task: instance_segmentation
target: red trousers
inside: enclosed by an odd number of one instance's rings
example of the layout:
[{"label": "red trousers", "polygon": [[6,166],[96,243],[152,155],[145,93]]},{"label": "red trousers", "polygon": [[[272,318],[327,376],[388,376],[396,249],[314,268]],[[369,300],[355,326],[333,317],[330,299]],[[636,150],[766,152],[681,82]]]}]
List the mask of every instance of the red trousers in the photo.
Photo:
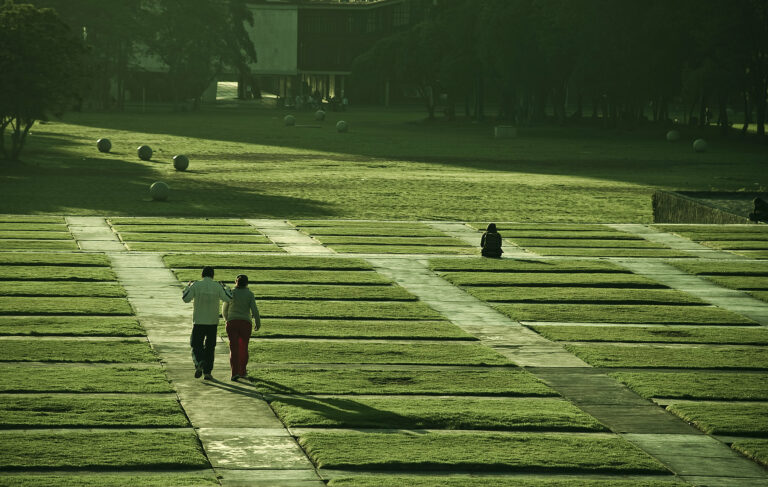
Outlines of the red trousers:
[{"label": "red trousers", "polygon": [[232,375],[246,376],[246,367],[249,358],[248,345],[252,330],[252,325],[249,321],[243,320],[231,320],[226,322],[226,331],[229,338],[230,356],[230,363]]}]

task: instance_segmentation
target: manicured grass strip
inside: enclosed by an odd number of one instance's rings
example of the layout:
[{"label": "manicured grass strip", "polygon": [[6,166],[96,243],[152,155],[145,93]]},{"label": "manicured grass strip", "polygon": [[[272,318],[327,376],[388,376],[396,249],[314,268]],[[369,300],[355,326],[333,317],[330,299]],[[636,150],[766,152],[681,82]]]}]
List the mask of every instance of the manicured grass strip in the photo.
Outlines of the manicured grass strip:
[{"label": "manicured grass strip", "polygon": [[51,223],[65,223],[64,217],[58,216],[51,216],[29,215],[0,215],[0,222],[28,222]]},{"label": "manicured grass strip", "polygon": [[378,319],[382,320],[403,319],[425,320],[444,319],[441,315],[421,302],[378,302],[356,301],[299,301],[282,300],[278,301],[257,301],[262,317],[271,318],[356,319]]},{"label": "manicured grass strip", "polygon": [[654,224],[653,227],[662,231],[678,233],[731,233],[736,234],[745,233],[768,232],[768,227],[760,225],[739,225],[717,224],[708,225],[706,224],[674,225]]},{"label": "manicured grass strip", "polygon": [[612,262],[591,260],[515,259],[497,259],[475,258],[460,259],[450,258],[434,258],[429,260],[429,269],[436,271],[467,271],[471,272],[480,271],[515,272],[561,272],[565,273],[576,272],[617,272],[627,274],[628,270]]},{"label": "manicured grass strip", "polygon": [[768,302],[768,291],[749,291],[748,294],[749,294],[757,299]]},{"label": "manicured grass strip", "polygon": [[44,265],[4,265],[0,266],[0,280],[30,280],[47,281],[60,280],[83,281],[116,281],[116,274],[108,267],[86,267],[80,266],[70,267],[63,265],[50,266]]},{"label": "manicured grass strip", "polygon": [[208,252],[212,251],[233,252],[285,252],[275,244],[259,243],[248,244],[244,243],[193,243],[171,242],[126,242],[127,249],[135,251],[155,251],[160,252],[185,251],[195,251]]},{"label": "manicured grass strip", "polygon": [[717,284],[731,289],[750,290],[768,290],[768,276],[723,276],[719,275],[715,276],[704,275],[705,278]]},{"label": "manicured grass strip", "polygon": [[0,250],[78,250],[78,246],[74,240],[34,240],[12,239],[2,239],[0,242]]},{"label": "manicured grass strip", "polygon": [[0,392],[41,393],[57,392],[88,393],[164,393],[173,391],[161,366],[141,367],[118,365],[79,365],[73,366],[65,365],[28,365],[0,364]]},{"label": "manicured grass strip", "polygon": [[768,354],[765,349],[759,347],[685,346],[673,346],[637,345],[633,346],[615,345],[590,345],[566,344],[564,348],[582,359],[591,365],[598,367],[675,368],[693,369],[702,368],[768,369]]},{"label": "manicured grass strip", "polygon": [[303,285],[281,284],[262,285],[257,284],[249,287],[259,300],[277,299],[312,300],[406,300],[415,300],[416,298],[403,288],[396,285],[385,285],[377,286],[367,285],[363,286],[347,285]]},{"label": "manicured grass strip", "polygon": [[0,232],[4,233],[11,231],[47,232],[53,231],[58,232],[65,232],[68,236],[69,234],[68,226],[64,223],[56,223],[16,222],[9,223],[5,222],[0,222]]},{"label": "manicured grass strip", "polygon": [[643,240],[640,236],[634,234],[624,233],[613,230],[583,230],[579,231],[559,230],[542,230],[531,229],[527,230],[507,230],[503,233],[503,237],[510,240],[525,239],[560,239],[564,241],[572,241],[576,245],[581,239],[594,240],[622,241]]},{"label": "manicured grass strip", "polygon": [[389,429],[444,429],[522,431],[608,431],[599,422],[570,403],[560,399],[538,398],[497,399],[477,398],[414,398],[348,397],[318,398],[306,397],[280,397],[269,404],[288,427],[374,428]]},{"label": "manicured grass strip", "polygon": [[525,248],[532,247],[564,247],[583,248],[606,249],[665,249],[662,245],[645,240],[627,239],[618,239],[614,240],[604,239],[556,239],[534,238],[520,238],[516,237],[507,237],[508,240],[512,240],[518,245]]},{"label": "manicured grass strip", "polygon": [[532,303],[545,302],[557,302],[623,304],[705,304],[702,300],[684,292],[670,289],[645,289],[566,287],[521,287],[517,286],[497,287],[490,287],[486,286],[476,287],[469,286],[462,289],[481,300],[497,302],[528,302]]},{"label": "manicured grass strip", "polygon": [[768,259],[768,250],[741,250],[735,251],[733,253],[744,256],[748,258],[755,259]]},{"label": "manicured grass strip", "polygon": [[166,225],[114,225],[113,228],[119,233],[127,232],[132,233],[150,233],[171,234],[175,233],[184,234],[222,234],[226,235],[245,234],[261,235],[261,233],[253,227],[249,225],[241,225],[237,226],[231,225]]},{"label": "manicured grass strip", "polygon": [[30,266],[34,265],[53,266],[57,265],[70,266],[91,266],[110,267],[110,260],[104,254],[96,253],[48,253],[20,252],[18,253],[0,253],[0,264],[7,265],[23,265]]},{"label": "manicured grass strip", "polygon": [[102,397],[79,394],[34,395],[30,394],[15,394],[2,397],[0,404],[0,428],[48,428],[71,427],[188,427],[189,423],[176,398],[165,396],[158,397],[134,395],[126,395],[122,397]]},{"label": "manicured grass strip", "polygon": [[571,477],[563,479],[555,477],[527,477],[523,475],[516,475],[509,477],[494,475],[487,476],[454,474],[450,475],[374,475],[334,477],[326,484],[330,487],[477,487],[690,487],[689,483],[676,480],[670,476],[669,478],[661,477],[657,479],[641,478],[626,479],[618,478],[596,478],[580,479]]},{"label": "manicured grass strip", "polygon": [[744,232],[685,232],[685,236],[691,240],[700,241],[743,241],[747,240],[764,241],[768,239],[768,232],[752,231]]},{"label": "manicured grass strip", "polygon": [[122,298],[84,297],[34,297],[0,296],[0,315],[46,314],[51,315],[132,315],[133,311],[127,300]]},{"label": "manicured grass strip", "polygon": [[359,253],[374,254],[378,253],[395,254],[442,254],[479,255],[479,248],[468,246],[457,247],[441,246],[401,245],[366,245],[330,244],[327,246],[340,253]]},{"label": "manicured grass strip", "polygon": [[217,226],[243,226],[247,225],[242,219],[206,218],[167,218],[145,217],[114,217],[107,220],[113,225],[161,225],[165,226],[170,225],[194,226],[199,225],[208,226],[212,225]]},{"label": "manicured grass strip", "polygon": [[167,255],[162,258],[167,266],[175,269],[184,268],[190,268],[199,270],[204,266],[209,265],[216,268],[253,269],[340,270],[373,270],[372,265],[362,259],[348,258],[310,257],[275,255],[266,256],[198,254],[179,254],[177,255]]},{"label": "manicured grass strip", "polygon": [[647,249],[641,248],[636,249],[628,248],[579,248],[557,247],[537,247],[531,246],[524,249],[545,256],[580,256],[603,257],[654,257],[658,258],[677,257],[690,257],[690,255],[680,251],[660,248],[656,249],[652,248]]},{"label": "manicured grass strip", "polygon": [[125,232],[120,235],[122,239],[127,242],[183,242],[206,243],[272,243],[269,239],[262,235],[240,235],[234,234],[230,235],[220,234],[195,234],[191,233],[187,234],[181,233],[133,233]]},{"label": "manicured grass strip", "polygon": [[80,431],[74,432],[65,430],[60,432],[0,431],[0,470],[39,469],[109,468],[132,469],[187,469],[208,467],[209,463],[203,452],[194,431]]},{"label": "manicured grass strip", "polygon": [[299,443],[318,467],[330,469],[410,471],[447,470],[465,471],[480,470],[562,473],[590,472],[641,473],[669,473],[664,466],[641,450],[618,436],[610,436],[507,433],[396,433],[392,434],[351,432],[347,433],[308,433],[299,436]]},{"label": "manicured grass strip", "polygon": [[601,326],[574,326],[560,325],[542,326],[530,325],[528,326],[546,338],[553,341],[638,342],[702,343],[721,344],[768,345],[768,329],[758,326],[746,328],[742,327],[733,328],[711,327],[677,326],[630,327],[617,325]]},{"label": "manicured grass strip", "polygon": [[616,372],[609,374],[645,398],[663,398],[713,400],[768,400],[768,373],[750,373],[705,371],[688,371]]},{"label": "manicured grass strip", "polygon": [[192,487],[217,486],[221,485],[212,470],[203,471],[171,473],[163,472],[131,472],[123,471],[115,473],[103,472],[69,473],[0,473],[0,484],[18,487],[124,487],[128,485],[146,487],[174,487],[187,486]]},{"label": "manicured grass strip", "polygon": [[633,274],[606,273],[528,272],[450,272],[441,274],[441,277],[456,285],[469,286],[499,286],[503,285],[540,287],[545,286],[576,287],[575,286],[592,288],[596,287],[625,288],[652,288],[663,289],[667,287],[649,278]]},{"label": "manicured grass strip", "polygon": [[341,227],[386,228],[430,228],[427,224],[419,222],[409,221],[391,221],[339,220],[289,220],[294,226],[311,227]]},{"label": "manicured grass strip", "polygon": [[722,403],[703,402],[699,403],[673,403],[665,408],[685,421],[692,424],[707,434],[747,436],[768,436],[768,406],[764,403]]},{"label": "manicured grass strip", "polygon": [[[726,250],[764,250],[768,251],[768,240],[762,240],[758,241],[752,240],[740,240],[738,241],[702,241],[701,244],[711,247]],[[768,238],[767,234],[765,238]]]},{"label": "manicured grass strip", "polygon": [[[353,320],[303,320],[263,319],[262,328],[254,334],[259,337],[284,338],[324,337],[329,338],[398,338],[423,339],[450,339],[477,340],[474,336],[465,332],[455,325],[447,321],[391,321],[377,320],[373,321]],[[226,335],[226,331],[222,327],[221,331],[222,335]]]},{"label": "manicured grass strip", "polygon": [[[624,233],[607,226],[599,224],[575,224],[545,223],[541,224],[535,223],[503,223],[496,222],[496,226],[499,231],[504,230],[511,231],[549,231],[556,232],[560,231],[571,232],[590,231],[613,232],[620,234]],[[472,222],[467,224],[479,230],[485,230],[489,222]]]},{"label": "manicured grass strip", "polygon": [[382,226],[362,227],[350,226],[328,227],[298,227],[303,232],[312,236],[369,236],[392,237],[444,237],[447,235],[442,232],[425,225],[421,226],[406,226],[392,227]]},{"label": "manicured grass strip", "polygon": [[768,439],[756,439],[752,440],[740,440],[736,441],[731,445],[733,449],[764,466],[768,467]]},{"label": "manicured grass strip", "polygon": [[396,246],[401,245],[440,246],[470,247],[470,245],[461,240],[449,236],[439,237],[381,237],[359,236],[318,236],[317,240],[324,244],[333,245],[345,244],[354,245],[375,245],[388,246],[392,245]]},{"label": "manicured grass strip", "polygon": [[126,363],[153,362],[158,358],[145,340],[106,340],[66,339],[62,338],[57,340],[39,339],[6,339],[0,340],[0,361],[15,362],[27,361],[38,362],[73,362],[96,363]]},{"label": "manicured grass strip", "polygon": [[54,231],[35,231],[13,230],[4,230],[0,227],[0,239],[24,239],[47,240],[64,240],[71,239],[72,235],[68,232]]},{"label": "manicured grass strip", "polygon": [[754,321],[732,312],[712,306],[639,305],[614,305],[576,304],[540,304],[536,303],[510,304],[497,303],[492,306],[517,321],[585,322],[606,323],[688,324],[697,325],[711,324],[722,325],[755,325]]},{"label": "manicured grass strip", "polygon": [[[267,368],[253,367],[247,371],[256,388],[263,393],[286,394],[342,394],[365,395],[466,395],[552,397],[558,394],[526,371],[515,367],[489,367],[441,369],[369,369],[348,367],[340,369],[306,368]],[[764,393],[768,394],[768,388],[763,388]]]},{"label": "manicured grass strip", "polygon": [[25,335],[36,336],[57,335],[80,336],[144,336],[146,333],[135,318],[130,316],[0,316],[0,335]]},{"label": "manicured grass strip", "polygon": [[747,262],[735,260],[723,261],[715,261],[687,260],[683,261],[673,260],[666,263],[695,275],[699,275],[703,274],[710,275],[739,276],[768,276],[768,262]]},{"label": "manicured grass strip", "polygon": [[0,296],[83,296],[106,297],[125,297],[126,295],[124,288],[120,284],[112,282],[95,282],[47,281],[0,281]]},{"label": "manicured grass strip", "polygon": [[465,365],[511,365],[510,361],[490,348],[477,343],[449,342],[437,344],[433,343],[385,343],[307,341],[255,340],[250,342],[249,350],[252,357],[258,357],[257,362],[266,363],[323,364],[396,364]]},{"label": "manicured grass strip", "polygon": [[[220,269],[215,272],[215,279],[233,283],[236,276],[243,273],[249,277],[249,283],[256,284],[300,284],[304,285],[317,284],[338,284],[381,285],[392,283],[389,279],[373,271],[360,271],[324,270],[319,271],[307,270],[267,270],[240,268]],[[174,269],[176,276],[181,282],[201,279],[201,269]]]}]

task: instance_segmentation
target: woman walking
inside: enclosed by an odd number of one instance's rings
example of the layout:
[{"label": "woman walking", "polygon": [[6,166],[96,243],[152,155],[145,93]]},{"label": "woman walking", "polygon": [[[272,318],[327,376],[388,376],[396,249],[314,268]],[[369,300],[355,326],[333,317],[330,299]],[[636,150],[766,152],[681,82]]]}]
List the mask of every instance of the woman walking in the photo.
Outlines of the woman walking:
[{"label": "woman walking", "polygon": [[260,317],[254,295],[248,288],[248,276],[240,274],[236,278],[236,286],[232,292],[232,299],[224,304],[223,315],[226,321],[226,331],[229,338],[231,375],[231,380],[235,381],[246,376],[246,367],[249,357],[248,344],[252,331],[252,316],[254,321],[256,332],[261,328]]}]

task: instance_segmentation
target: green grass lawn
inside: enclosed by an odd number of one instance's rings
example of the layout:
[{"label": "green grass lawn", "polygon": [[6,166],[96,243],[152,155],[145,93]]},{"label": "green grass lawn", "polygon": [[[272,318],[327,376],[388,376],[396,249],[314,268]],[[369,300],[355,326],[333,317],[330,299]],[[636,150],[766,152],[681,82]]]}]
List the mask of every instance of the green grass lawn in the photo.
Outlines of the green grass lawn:
[{"label": "green grass lawn", "polygon": [[433,476],[427,475],[376,475],[346,476],[333,478],[328,482],[328,487],[488,487],[682,487],[691,485],[685,482],[671,478],[658,477],[653,479],[643,478],[624,479],[620,478],[591,478],[587,479],[547,477],[527,477],[523,475],[515,475],[511,477],[498,476],[468,475]]},{"label": "green grass lawn", "polygon": [[[522,231],[530,231],[539,232],[543,231],[550,232],[592,232],[596,231],[605,232],[611,232],[617,234],[624,234],[626,233],[601,224],[584,224],[562,223],[531,223],[509,222],[501,222],[495,221],[498,231],[509,231],[513,232]],[[485,231],[489,222],[469,222],[468,225],[480,231]]]},{"label": "green grass lawn", "polygon": [[343,285],[339,284],[329,285],[271,284],[266,285],[257,284],[248,286],[259,300],[291,299],[298,300],[402,300],[409,301],[417,299],[403,288],[396,285]]},{"label": "green grass lawn", "polygon": [[105,297],[126,297],[125,289],[120,284],[111,282],[82,282],[60,281],[0,281],[0,296],[82,296]]},{"label": "green grass lawn", "polygon": [[614,372],[609,374],[620,381],[645,398],[695,399],[702,400],[768,400],[768,374],[762,373],[732,372],[700,370],[698,371],[658,371],[636,372]]},{"label": "green grass lawn", "polygon": [[316,239],[322,243],[331,246],[335,246],[341,244],[374,246],[372,245],[391,246],[443,246],[466,247],[471,246],[461,240],[451,237],[446,236],[440,237],[388,237],[366,236],[317,236]]},{"label": "green grass lawn", "polygon": [[128,316],[0,316],[0,335],[21,335],[42,336],[51,335],[74,336],[124,336],[128,337],[145,336],[145,331],[134,317]]},{"label": "green grass lawn", "polygon": [[72,235],[66,231],[45,231],[41,230],[37,231],[17,230],[6,230],[0,227],[0,239],[20,239],[59,240],[64,240],[71,239]]},{"label": "green grass lawn", "polygon": [[[99,393],[163,393],[172,391],[163,369],[159,366],[143,367],[120,365],[85,365],[81,364],[73,365],[50,364],[40,365],[23,365],[0,363],[0,392],[7,393],[58,393],[62,392]],[[35,379],[30,381],[30,375]]]},{"label": "green grass lawn", "polygon": [[61,338],[56,340],[50,339],[6,339],[0,340],[0,361],[10,362],[21,361],[47,362],[121,363],[144,362],[152,362],[158,359],[146,340],[104,340],[70,339]]},{"label": "green grass lawn", "polygon": [[733,289],[748,290],[768,290],[768,276],[742,276],[705,275],[703,276],[721,286]]},{"label": "green grass lawn", "polygon": [[479,255],[480,251],[479,248],[464,246],[457,247],[441,246],[401,245],[357,245],[336,244],[327,246],[340,253],[380,254],[382,253],[389,254],[449,254],[472,255]]},{"label": "green grass lawn", "polygon": [[391,434],[351,432],[335,433],[308,432],[300,435],[299,443],[318,467],[330,469],[407,471],[451,470],[456,471],[478,470],[562,473],[592,472],[615,473],[669,473],[666,468],[641,450],[618,436],[613,436],[507,433],[395,433]]},{"label": "green grass lawn", "polygon": [[181,218],[143,217],[109,217],[108,222],[114,226],[147,225],[168,225],[197,226],[201,225],[206,226],[237,226],[241,227],[247,225],[244,220],[240,219],[218,218]]},{"label": "green grass lawn", "polygon": [[678,416],[685,421],[697,427],[707,434],[720,435],[751,436],[764,437],[768,436],[768,406],[764,403],[747,403],[729,402],[725,403],[707,402],[697,402],[693,403],[671,403],[666,409]]},{"label": "green grass lawn", "polygon": [[465,259],[445,258],[434,258],[429,260],[429,268],[434,271],[497,272],[517,272],[530,273],[534,272],[553,273],[578,273],[582,272],[591,273],[604,273],[613,272],[625,274],[631,274],[628,270],[612,262],[592,260],[514,259],[503,259],[469,258]]},{"label": "green grass lawn", "polygon": [[10,215],[0,215],[0,222],[5,223],[52,223],[65,224],[65,219],[61,216],[30,215],[25,215],[14,214]]},{"label": "green grass lawn", "polygon": [[329,226],[311,227],[299,226],[298,228],[308,235],[317,237],[321,239],[333,236],[340,237],[378,237],[382,238],[393,237],[406,238],[410,237],[414,238],[418,237],[447,238],[446,234],[425,224],[403,224],[396,226],[383,226],[373,225],[369,227],[353,226],[345,226],[342,222],[337,226]]},{"label": "green grass lawn", "polygon": [[614,240],[604,239],[590,239],[582,238],[578,239],[556,238],[520,238],[516,237],[507,237],[507,239],[512,241],[519,246],[526,248],[555,247],[574,248],[597,249],[629,249],[663,249],[667,248],[662,245],[642,239],[618,239]]},{"label": "green grass lawn", "polygon": [[748,262],[735,260],[721,261],[691,260],[679,261],[667,261],[668,264],[692,274],[701,275],[745,276],[768,276],[768,262]]},{"label": "green grass lawn", "polygon": [[25,251],[30,250],[34,251],[41,250],[78,250],[78,246],[74,240],[35,240],[13,239],[2,239],[0,242],[0,251]]},{"label": "green grass lawn", "polygon": [[699,242],[703,245],[719,249],[728,250],[763,250],[768,251],[768,240],[761,240],[757,241],[753,240],[740,240],[736,241],[705,241]]},{"label": "green grass lawn", "polygon": [[730,369],[761,370],[768,369],[768,355],[765,349],[760,347],[734,346],[682,346],[636,345],[632,346],[618,345],[589,345],[567,344],[564,347],[591,365],[598,367],[671,368],[696,369]]},{"label": "green grass lawn", "polygon": [[257,301],[262,318],[302,318],[325,319],[367,319],[396,320],[400,319],[427,320],[444,319],[440,314],[421,302],[386,302],[364,301],[292,301],[288,300],[270,301]]},{"label": "green grass lawn", "polygon": [[750,291],[748,294],[760,300],[768,302],[768,291]]},{"label": "green grass lawn", "polygon": [[586,248],[570,247],[543,247],[529,246],[525,249],[543,256],[561,256],[584,257],[631,257],[635,258],[646,257],[662,258],[675,257],[692,257],[681,251],[659,248]]},{"label": "green grass lawn", "polygon": [[79,315],[132,315],[133,311],[126,299],[122,298],[87,297],[34,297],[0,296],[0,315],[18,315],[23,314],[36,315],[64,315],[68,314]]},{"label": "green grass lawn", "polygon": [[167,252],[171,252],[175,251],[182,252],[196,251],[205,252],[217,251],[236,252],[285,252],[276,245],[271,243],[256,243],[252,244],[240,243],[199,243],[169,242],[126,242],[126,246],[129,250],[136,251]]},{"label": "green grass lawn", "polygon": [[29,252],[4,252],[0,254],[0,262],[3,266],[10,265],[18,265],[31,266],[35,265],[50,266],[62,265],[63,266],[86,266],[109,267],[110,263],[109,259],[103,254],[97,253],[53,253],[49,252],[45,253]]},{"label": "green grass lawn", "polygon": [[510,361],[490,348],[476,343],[453,342],[437,343],[394,343],[380,342],[376,343],[333,341],[255,340],[250,342],[249,350],[252,358],[256,363],[332,364],[419,364],[442,365],[511,365]]},{"label": "green grass lawn", "polygon": [[122,235],[124,232],[133,234],[138,233],[180,234],[219,235],[262,235],[259,231],[250,225],[242,224],[238,226],[234,225],[192,225],[174,224],[139,225],[136,224],[132,225],[113,225],[114,230]]},{"label": "green grass lawn", "polygon": [[508,398],[500,399],[478,398],[444,398],[330,397],[279,397],[269,403],[287,427],[369,428],[394,429],[504,430],[515,431],[608,431],[599,422],[570,403],[561,399],[539,398]]},{"label": "green grass lawn", "polygon": [[[232,284],[238,274],[248,275],[250,284],[290,284],[307,285],[316,284],[381,285],[391,283],[389,279],[373,271],[359,271],[353,272],[342,270],[276,270],[268,269],[264,270],[244,268],[228,268],[215,271],[215,279],[224,281]],[[201,279],[201,269],[174,269],[175,276],[182,282]]]},{"label": "green grass lawn", "polygon": [[44,265],[9,265],[5,264],[0,267],[0,280],[32,280],[45,281],[60,280],[83,281],[116,281],[116,274],[109,268],[105,267],[96,267],[56,265],[52,266]]},{"label": "green grass lawn", "polygon": [[737,251],[733,251],[733,253],[752,259],[768,259],[768,250],[741,250]]},{"label": "green grass lawn", "polygon": [[555,303],[599,303],[607,305],[618,304],[705,304],[700,299],[684,292],[670,289],[633,289],[619,288],[615,289],[602,287],[593,288],[583,287],[533,287],[501,286],[497,287],[481,286],[467,286],[462,289],[481,300],[493,302],[536,303],[546,302]]},{"label": "green grass lawn", "polygon": [[176,398],[169,396],[154,397],[137,395],[111,396],[102,397],[93,395],[71,394],[42,395],[37,394],[15,394],[3,396],[0,405],[0,428],[4,429],[23,428],[27,429],[34,428],[126,427],[189,427],[189,423]]},{"label": "green grass lawn", "polygon": [[460,271],[441,274],[443,278],[456,285],[465,286],[529,286],[536,287],[547,286],[574,287],[578,286],[592,288],[598,287],[619,288],[652,288],[663,289],[667,287],[649,278],[633,274],[605,273],[531,272],[473,272]]},{"label": "green grass lawn", "polygon": [[[374,320],[308,320],[264,319],[260,330],[253,334],[258,337],[273,338],[306,338],[310,337],[341,338],[355,338],[434,339],[448,339],[477,340],[474,336],[467,333],[448,321],[424,321],[408,320],[396,321]],[[222,326],[219,333],[226,335],[226,330]]]},{"label": "green grass lawn", "polygon": [[123,232],[119,235],[124,242],[165,242],[188,243],[228,243],[233,244],[237,243],[242,244],[246,243],[271,244],[270,240],[265,236],[256,234],[252,235],[246,234],[211,234],[189,233],[137,233]]},{"label": "green grass lawn", "polygon": [[728,327],[663,326],[631,327],[618,325],[598,326],[578,326],[558,325],[542,326],[530,325],[529,327],[548,339],[553,341],[636,342],[658,342],[681,343],[768,345],[768,329],[757,326],[747,328],[741,327]]},{"label": "green grass lawn", "polygon": [[748,457],[749,458],[754,460],[763,466],[768,467],[768,440],[764,439],[745,439],[743,440],[738,440],[732,444],[732,448]]},{"label": "green grass lawn", "polygon": [[492,306],[517,321],[527,321],[609,323],[685,324],[698,325],[754,325],[755,322],[732,312],[712,306],[647,305],[625,305],[569,304],[527,303],[514,304],[496,303]]},{"label": "green grass lawn", "polygon": [[191,430],[177,431],[65,431],[57,432],[13,431],[0,431],[0,470],[38,469],[55,469],[59,470],[92,468],[99,469],[109,469],[144,470],[148,469],[179,470],[209,467],[209,463],[203,452],[196,435]]},{"label": "green grass lawn", "polygon": [[347,367],[339,369],[323,368],[268,368],[250,367],[248,377],[260,392],[278,394],[339,394],[362,395],[447,395],[528,396],[545,397],[559,395],[525,370],[514,367],[489,367],[453,368],[449,371],[443,368],[433,369],[361,368]]},{"label": "green grass lawn", "polygon": [[176,269],[187,268],[195,269],[199,272],[203,266],[209,265],[218,269],[222,268],[231,269],[290,270],[373,270],[372,265],[362,259],[348,258],[310,257],[279,255],[262,256],[240,255],[235,256],[229,255],[203,254],[177,254],[163,256],[164,262],[170,267]]},{"label": "green grass lawn", "polygon": [[742,241],[746,240],[757,241],[765,241],[768,237],[768,232],[762,231],[760,227],[753,227],[755,228],[740,232],[732,231],[722,231],[684,232],[685,236],[691,240],[700,241]]},{"label": "green grass lawn", "polygon": [[0,484],[18,487],[62,487],[66,486],[89,487],[123,487],[127,485],[132,485],[146,487],[166,487],[193,486],[197,487],[210,486],[219,486],[220,484],[212,470],[205,471],[182,472],[131,472],[123,471],[115,473],[108,472],[64,473],[43,473],[35,472],[13,473],[0,473]]}]

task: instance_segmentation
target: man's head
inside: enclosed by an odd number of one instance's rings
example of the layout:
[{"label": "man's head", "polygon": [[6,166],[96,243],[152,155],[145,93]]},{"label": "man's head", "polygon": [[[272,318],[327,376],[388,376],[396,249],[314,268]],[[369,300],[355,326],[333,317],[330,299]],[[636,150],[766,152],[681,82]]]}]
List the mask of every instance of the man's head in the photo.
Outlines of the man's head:
[{"label": "man's head", "polygon": [[208,277],[213,278],[214,276],[214,268],[210,266],[204,266],[202,270],[202,277]]}]

